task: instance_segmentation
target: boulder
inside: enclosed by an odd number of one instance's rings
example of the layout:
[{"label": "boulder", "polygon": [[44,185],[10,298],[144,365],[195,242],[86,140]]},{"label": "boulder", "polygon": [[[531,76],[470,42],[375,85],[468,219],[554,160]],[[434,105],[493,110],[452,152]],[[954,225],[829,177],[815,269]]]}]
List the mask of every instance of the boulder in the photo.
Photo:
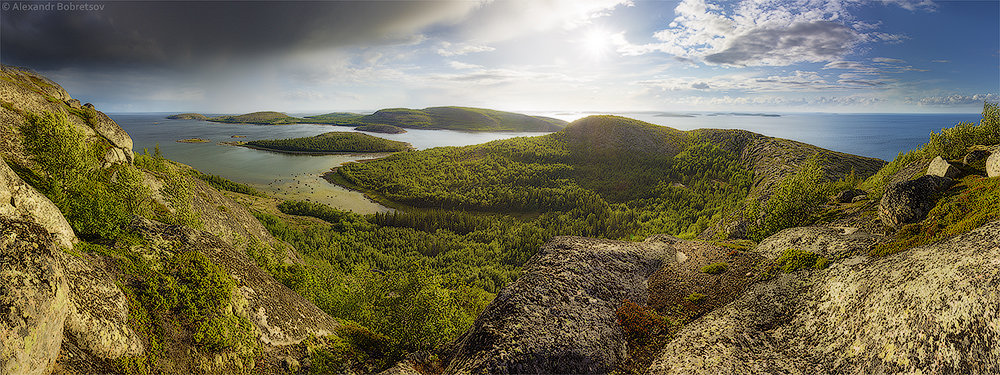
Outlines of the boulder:
[{"label": "boulder", "polygon": [[866,251],[880,238],[854,227],[837,227],[811,226],[784,229],[762,240],[755,249],[757,253],[770,259],[778,259],[786,249],[792,248],[809,251],[822,256],[835,259],[862,251]]},{"label": "boulder", "polygon": [[458,341],[457,347],[445,373],[483,373],[506,374],[529,373],[609,373],[626,355],[626,341],[614,314],[625,299],[645,304],[648,297],[647,277],[660,267],[665,258],[674,259],[668,242],[657,237],[642,243],[626,242],[575,237],[557,237],[545,245],[525,265],[520,277],[501,291],[476,320],[473,325]]},{"label": "boulder", "polygon": [[863,194],[861,195],[856,196],[852,199],[852,203],[868,200],[868,198],[867,194]]},{"label": "boulder", "polygon": [[1000,221],[993,221],[976,230],[946,240],[882,258],[852,257],[832,264],[829,268],[781,275],[769,281],[755,285],[737,300],[685,326],[659,354],[648,371],[653,374],[721,374],[779,373],[788,374],[962,373],[991,374],[1000,373],[1000,351],[996,344],[1000,338],[1000,266]]},{"label": "boulder", "polygon": [[60,257],[69,287],[70,302],[66,321],[65,330],[72,338],[76,347],[95,357],[103,359],[113,359],[126,355],[140,355],[143,351],[143,346],[138,336],[128,326],[129,311],[126,297],[113,278],[108,273],[94,265],[97,261],[86,254],[74,255],[62,253]]},{"label": "boulder", "polygon": [[61,245],[54,235],[37,223],[0,216],[0,374],[48,374],[58,356],[63,338],[63,328],[67,313],[68,299],[66,281],[56,255],[62,251]]},{"label": "boulder", "polygon": [[52,235],[57,245],[66,248],[72,248],[77,239],[71,226],[56,206],[46,197],[25,182],[0,158],[0,217],[33,222],[37,224]]},{"label": "boulder", "polygon": [[950,178],[955,178],[961,173],[958,169],[939,156],[937,156],[929,164],[926,174],[929,175]]},{"label": "boulder", "polygon": [[110,142],[124,154],[127,161],[132,162],[134,155],[132,150],[133,146],[133,142],[129,135],[115,122],[112,119],[102,112],[95,110],[96,116],[92,117],[91,124],[96,132]]},{"label": "boulder", "polygon": [[994,149],[994,150],[987,159],[985,168],[988,176],[991,177],[995,177],[1000,176],[1000,149]]},{"label": "boulder", "polygon": [[853,202],[854,198],[858,196],[866,195],[866,192],[864,190],[856,189],[851,189],[840,192],[834,197],[834,201],[841,203],[849,203]]},{"label": "boulder", "polygon": [[879,205],[878,214],[881,221],[887,226],[897,228],[905,224],[917,222],[923,219],[934,206],[938,193],[950,187],[954,181],[949,178],[930,175],[926,175],[916,179],[892,184],[887,187]]},{"label": "boulder", "polygon": [[65,101],[66,104],[70,107],[74,109],[82,109],[82,106],[79,100],[75,99],[70,99]]}]

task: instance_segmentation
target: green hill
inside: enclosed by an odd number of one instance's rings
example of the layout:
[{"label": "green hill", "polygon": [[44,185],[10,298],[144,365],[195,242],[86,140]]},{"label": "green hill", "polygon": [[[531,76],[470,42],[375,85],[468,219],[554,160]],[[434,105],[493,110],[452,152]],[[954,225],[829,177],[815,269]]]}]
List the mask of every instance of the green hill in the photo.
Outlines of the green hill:
[{"label": "green hill", "polygon": [[172,115],[165,118],[170,119],[174,119],[195,120],[208,120],[208,117],[198,113],[183,113],[181,114]]},{"label": "green hill", "polygon": [[557,119],[486,109],[462,107],[432,107],[421,110],[402,108],[382,109],[370,115],[360,117],[356,121],[366,123],[391,125],[403,128],[424,129],[442,129],[472,131],[534,131],[545,132],[561,130],[567,122]]},{"label": "green hill", "polygon": [[239,115],[221,116],[207,119],[208,121],[228,123],[242,123],[268,125],[278,125],[299,123],[303,121],[301,118],[292,117],[280,112],[268,111],[262,111]]},{"label": "green hill", "polygon": [[245,145],[250,147],[282,152],[311,153],[382,152],[394,152],[410,150],[412,146],[408,143],[389,140],[361,133],[351,132],[330,132],[311,137],[276,140],[260,140],[247,142]]},{"label": "green hill", "polygon": [[381,133],[392,134],[397,134],[404,133],[407,131],[404,129],[396,126],[383,124],[370,124],[366,125],[358,126],[355,130],[361,131]]}]

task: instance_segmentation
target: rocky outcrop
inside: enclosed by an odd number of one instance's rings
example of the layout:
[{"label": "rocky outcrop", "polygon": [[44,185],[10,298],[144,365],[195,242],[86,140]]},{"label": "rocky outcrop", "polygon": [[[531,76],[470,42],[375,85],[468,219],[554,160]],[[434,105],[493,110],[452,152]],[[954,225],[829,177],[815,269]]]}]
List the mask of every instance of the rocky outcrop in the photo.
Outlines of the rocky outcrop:
[{"label": "rocky outcrop", "polygon": [[63,250],[58,240],[47,230],[40,225],[29,221],[13,219],[5,215],[0,215],[0,374],[44,374],[50,371],[58,355],[63,338],[63,328],[69,302],[66,282],[56,256]]},{"label": "rocky outcrop", "polygon": [[242,252],[213,234],[180,226],[173,226],[138,218],[133,227],[150,243],[165,244],[164,251],[177,252],[187,250],[195,250],[200,252],[212,262],[227,271],[237,283],[238,291],[245,303],[237,306],[238,314],[250,319],[261,342],[273,346],[278,346],[299,343],[310,335],[325,336],[333,333],[339,323],[310,302],[277,281],[269,274],[261,269]]},{"label": "rocky outcrop", "polygon": [[898,228],[905,224],[921,221],[935,205],[936,198],[939,193],[953,184],[953,179],[930,175],[926,175],[916,179],[892,184],[887,187],[879,204],[878,213],[879,218],[886,226]]},{"label": "rocky outcrop", "polygon": [[755,247],[755,252],[763,256],[773,259],[777,258],[787,249],[805,250],[830,259],[835,259],[867,251],[872,246],[881,238],[854,227],[840,227],[812,226],[810,227],[799,227],[784,229],[775,234],[764,239]]},{"label": "rocky outcrop", "polygon": [[757,284],[738,300],[686,326],[663,350],[648,372],[655,374],[782,373],[791,374],[840,373],[1000,373],[1000,349],[996,344],[1000,338],[1000,266],[1000,220],[975,230],[941,242],[916,248],[883,258],[852,257],[835,263],[825,270],[785,274],[765,283]]},{"label": "rocky outcrop", "polygon": [[960,173],[959,169],[953,166],[941,157],[937,155],[930,163],[927,170],[927,175],[950,178],[956,178]]},{"label": "rocky outcrop", "polygon": [[106,115],[90,106],[80,106],[78,100],[72,99],[62,87],[41,75],[28,70],[3,65],[0,70],[0,100],[5,104],[0,110],[0,133],[5,135],[0,141],[0,153],[9,161],[24,165],[31,165],[21,145],[20,128],[27,125],[27,115],[31,113],[40,114],[44,112],[61,113],[91,142],[106,142],[110,149],[104,156],[104,165],[129,162],[133,159],[132,141],[125,131]]},{"label": "rocky outcrop", "polygon": [[995,148],[986,161],[985,167],[988,177],[996,177],[1000,176],[1000,148]]},{"label": "rocky outcrop", "polygon": [[128,326],[129,309],[126,297],[117,284],[117,280],[101,268],[94,265],[100,261],[87,254],[72,254],[62,253],[60,259],[69,288],[70,301],[65,327],[65,331],[76,347],[92,356],[103,359],[114,359],[126,355],[140,355],[145,349],[137,335]]},{"label": "rocky outcrop", "polygon": [[458,342],[458,347],[447,368],[447,373],[483,373],[506,374],[529,373],[607,373],[626,356],[625,338],[615,319],[615,311],[625,299],[642,303],[647,300],[647,277],[665,261],[671,261],[674,254],[668,253],[669,244],[655,238],[643,243],[637,243],[570,237],[557,237],[544,246],[524,267],[520,278],[501,291]]},{"label": "rocky outcrop", "polygon": [[77,241],[71,226],[56,206],[46,197],[22,180],[4,161],[0,155],[0,217],[33,222],[37,224],[46,231],[53,235],[53,239],[57,245],[66,248],[72,248],[73,243]]}]

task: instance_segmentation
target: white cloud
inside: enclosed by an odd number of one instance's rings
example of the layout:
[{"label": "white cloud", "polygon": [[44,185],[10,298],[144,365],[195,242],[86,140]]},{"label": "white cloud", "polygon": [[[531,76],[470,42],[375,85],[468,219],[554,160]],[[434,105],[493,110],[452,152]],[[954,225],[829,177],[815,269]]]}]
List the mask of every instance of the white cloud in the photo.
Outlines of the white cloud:
[{"label": "white cloud", "polygon": [[484,68],[480,65],[465,63],[457,61],[449,61],[448,63],[451,68],[459,70],[474,69]]},{"label": "white cloud", "polygon": [[490,42],[508,40],[528,34],[559,29],[572,30],[592,23],[595,19],[609,15],[612,10],[620,6],[632,6],[632,0],[504,0],[491,2],[472,14],[462,24],[462,34],[471,40]]},{"label": "white cloud", "polygon": [[[658,51],[672,54],[678,57],[716,65],[747,66],[784,66],[804,62],[833,62],[853,52],[860,44],[877,42],[898,43],[907,40],[906,36],[875,31],[880,27],[880,23],[869,23],[856,20],[849,10],[863,4],[862,0],[800,0],[790,1],[768,0],[744,0],[734,5],[716,5],[703,0],[684,0],[675,9],[676,16],[667,28],[654,33],[653,37],[661,42],[640,45],[630,44],[621,34],[614,42],[623,55],[637,55]],[[893,0],[883,2],[912,10],[933,10],[931,1]]]},{"label": "white cloud", "polygon": [[872,61],[879,63],[905,63],[905,61],[904,60],[892,58],[877,57],[872,59]]},{"label": "white cloud", "polygon": [[989,93],[985,94],[977,94],[971,95],[957,94],[942,96],[938,96],[924,97],[919,99],[907,98],[909,102],[915,102],[921,105],[939,105],[943,106],[950,105],[958,105],[981,104],[986,101],[995,102],[1000,100],[1000,95],[993,93]]},{"label": "white cloud", "polygon": [[838,81],[832,82],[816,72],[804,71],[796,71],[785,75],[768,75],[757,73],[743,73],[723,75],[708,78],[690,77],[675,77],[637,81],[638,85],[669,91],[679,91],[696,90],[718,92],[758,93],[765,92],[817,92],[834,89],[869,89],[888,85],[890,82],[865,76],[841,75]]},{"label": "white cloud", "polygon": [[441,42],[439,47],[436,52],[440,55],[445,57],[465,55],[472,53],[477,53],[494,51],[495,48],[485,45],[477,44],[459,43],[455,44],[448,42]]}]

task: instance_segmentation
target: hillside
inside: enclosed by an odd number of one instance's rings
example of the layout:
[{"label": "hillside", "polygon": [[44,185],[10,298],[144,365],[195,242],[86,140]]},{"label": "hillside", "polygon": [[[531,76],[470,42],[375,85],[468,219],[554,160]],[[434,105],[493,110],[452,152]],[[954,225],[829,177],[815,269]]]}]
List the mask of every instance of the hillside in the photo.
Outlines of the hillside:
[{"label": "hillside", "polygon": [[425,129],[441,129],[471,131],[503,131],[540,132],[557,131],[566,125],[564,121],[545,117],[524,115],[516,113],[477,108],[459,107],[433,107],[420,110],[403,108],[383,109],[372,114],[358,118],[356,122],[393,125],[402,128]]},{"label": "hillside", "polygon": [[258,140],[246,142],[244,146],[260,149],[280,152],[301,153],[370,153],[393,152],[412,150],[410,143],[389,140],[365,134],[353,132],[329,132],[311,137],[275,140]]},{"label": "hillside", "polygon": [[194,120],[208,120],[209,118],[204,115],[196,113],[185,113],[181,114],[172,115],[165,117],[168,119],[173,119]]},{"label": "hillside", "polygon": [[[283,373],[329,348],[355,350],[341,339],[364,331],[342,324],[285,285],[302,261],[293,248],[273,237],[245,206],[232,200],[240,194],[219,192],[187,167],[153,155],[133,155],[131,138],[103,113],[72,98],[58,85],[31,71],[3,66],[0,78],[0,95],[3,141],[0,148],[0,245],[5,272],[0,273],[0,310],[7,311],[0,318],[0,373],[208,373],[212,374]],[[213,185],[231,187],[208,178]],[[315,366],[326,363],[320,358],[313,362]]]},{"label": "hillside", "polygon": [[206,119],[209,121],[228,123],[240,123],[264,125],[279,125],[292,124],[302,122],[302,119],[289,116],[283,113],[271,111],[262,111],[239,115],[220,116]]}]

